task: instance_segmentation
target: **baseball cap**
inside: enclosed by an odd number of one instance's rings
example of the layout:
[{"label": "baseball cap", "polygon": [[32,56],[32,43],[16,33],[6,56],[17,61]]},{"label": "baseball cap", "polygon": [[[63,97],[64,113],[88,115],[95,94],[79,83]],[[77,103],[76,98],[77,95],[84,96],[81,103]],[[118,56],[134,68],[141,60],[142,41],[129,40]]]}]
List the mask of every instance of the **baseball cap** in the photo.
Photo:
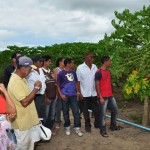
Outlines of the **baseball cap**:
[{"label": "baseball cap", "polygon": [[38,68],[34,65],[33,66],[33,61],[31,60],[32,59],[26,56],[19,56],[18,58],[17,56],[16,63],[18,65],[25,66],[29,66],[33,68],[34,69]]},{"label": "baseball cap", "polygon": [[38,55],[34,56],[31,58],[33,62],[37,62],[38,61],[42,62],[46,60],[45,59]]}]

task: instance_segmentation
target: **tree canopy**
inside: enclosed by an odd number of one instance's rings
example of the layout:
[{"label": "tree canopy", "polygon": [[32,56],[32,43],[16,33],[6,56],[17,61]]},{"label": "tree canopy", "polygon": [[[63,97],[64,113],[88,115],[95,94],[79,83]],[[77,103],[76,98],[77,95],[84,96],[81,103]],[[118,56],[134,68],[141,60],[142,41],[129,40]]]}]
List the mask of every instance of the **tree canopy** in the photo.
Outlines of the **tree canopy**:
[{"label": "tree canopy", "polygon": [[[3,75],[3,70],[5,66],[9,64],[11,61],[10,55],[15,51],[20,51],[24,55],[31,57],[34,55],[49,55],[52,57],[52,61],[55,62],[58,57],[70,57],[74,59],[76,63],[76,66],[83,62],[83,54],[88,51],[94,52],[95,58],[95,64],[100,65],[100,57],[103,55],[110,55],[113,62],[111,69],[114,83],[120,82],[121,78],[123,82],[127,78],[125,86],[123,90],[126,98],[132,98],[136,94],[143,100],[144,95],[150,96],[150,85],[149,81],[143,77],[150,72],[150,66],[149,68],[150,60],[150,49],[149,51],[150,43],[150,6],[144,6],[142,10],[132,13],[127,9],[120,13],[116,11],[115,12],[116,19],[112,20],[112,24],[115,29],[116,30],[109,35],[105,34],[104,38],[97,43],[82,43],[80,42],[74,43],[54,44],[56,45],[41,47],[43,46],[33,47],[29,47],[27,46],[23,47],[19,47],[15,45],[6,47],[9,49],[0,52],[0,59],[1,67],[0,71]],[[52,67],[54,67],[54,63]]]}]

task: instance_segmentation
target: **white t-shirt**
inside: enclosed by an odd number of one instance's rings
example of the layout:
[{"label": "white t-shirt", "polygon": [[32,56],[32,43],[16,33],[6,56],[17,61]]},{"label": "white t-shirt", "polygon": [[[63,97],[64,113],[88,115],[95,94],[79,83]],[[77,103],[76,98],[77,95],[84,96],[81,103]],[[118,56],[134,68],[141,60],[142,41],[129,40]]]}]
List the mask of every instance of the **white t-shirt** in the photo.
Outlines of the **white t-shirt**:
[{"label": "white t-shirt", "polygon": [[36,81],[41,81],[42,85],[41,89],[36,93],[38,94],[42,94],[43,95],[45,93],[46,85],[45,83],[46,79],[44,74],[41,67],[40,69],[39,67],[39,73],[35,70],[33,69],[30,73],[26,78],[27,79],[31,92],[34,88],[34,85]]},{"label": "white t-shirt", "polygon": [[96,70],[97,72],[97,66],[94,64],[92,64],[92,68],[91,69],[84,63],[82,64],[77,67],[77,72],[76,70],[78,81],[80,82],[80,86],[81,92],[84,98],[85,97],[95,96],[97,95],[95,87],[95,79],[94,81]]}]

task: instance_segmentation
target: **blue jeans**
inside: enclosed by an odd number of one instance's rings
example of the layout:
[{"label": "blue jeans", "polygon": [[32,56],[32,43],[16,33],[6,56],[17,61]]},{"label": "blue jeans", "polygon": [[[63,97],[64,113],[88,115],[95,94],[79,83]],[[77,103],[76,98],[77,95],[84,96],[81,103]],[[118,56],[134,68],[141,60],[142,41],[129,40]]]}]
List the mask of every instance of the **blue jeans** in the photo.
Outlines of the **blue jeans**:
[{"label": "blue jeans", "polygon": [[60,96],[59,95],[56,103],[56,108],[55,121],[56,123],[60,123],[61,119],[59,118],[61,118],[62,104],[62,100]]},{"label": "blue jeans", "polygon": [[106,131],[106,126],[105,117],[107,108],[110,109],[111,113],[111,120],[110,127],[115,127],[116,125],[116,119],[118,115],[118,109],[115,98],[113,97],[106,97],[108,98],[104,98],[105,102],[106,103],[102,104],[100,103],[100,99],[98,99],[100,107],[100,132],[103,133],[101,132]]},{"label": "blue jeans", "polygon": [[63,113],[65,124],[64,122],[64,127],[70,127],[69,110],[69,107],[71,107],[73,113],[74,121],[74,127],[81,127],[80,117],[79,114],[78,105],[77,96],[67,96],[67,100],[66,101],[62,101],[63,103]]}]

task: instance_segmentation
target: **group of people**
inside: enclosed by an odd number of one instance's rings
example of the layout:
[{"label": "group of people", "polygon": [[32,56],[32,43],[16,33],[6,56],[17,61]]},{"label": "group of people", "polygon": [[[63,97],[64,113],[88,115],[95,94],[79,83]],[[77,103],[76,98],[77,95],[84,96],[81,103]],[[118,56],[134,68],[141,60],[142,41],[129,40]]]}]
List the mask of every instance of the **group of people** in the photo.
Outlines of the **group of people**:
[{"label": "group of people", "polygon": [[[81,125],[79,109],[80,107],[80,112],[83,112],[85,123],[85,131],[91,134],[91,122],[89,113],[89,109],[91,109],[93,113],[95,121],[94,122],[94,127],[100,129],[100,134],[104,137],[108,137],[106,129],[105,117],[107,108],[111,109],[111,119],[110,128],[112,131],[121,129],[116,123],[116,118],[118,114],[118,108],[114,97],[112,92],[111,79],[111,74],[108,68],[109,68],[112,62],[109,56],[103,56],[101,59],[102,66],[98,69],[94,63],[93,65],[94,58],[92,53],[90,52],[85,53],[84,58],[84,63],[78,66],[76,71],[73,69],[74,65],[74,61],[70,58],[61,58],[57,59],[56,63],[56,67],[51,71],[50,66],[52,59],[49,55],[41,56],[37,55],[30,58],[26,56],[22,56],[19,52],[15,52],[12,56],[13,63],[6,68],[4,72],[4,85],[0,83],[0,89],[2,92],[3,102],[1,102],[0,98],[0,103],[6,103],[7,104],[0,105],[0,112],[3,116],[7,116],[11,118],[11,125],[17,140],[17,145],[16,143],[15,149],[31,150],[35,148],[35,143],[40,140],[39,134],[37,128],[40,120],[44,126],[50,129],[55,126],[56,130],[60,128],[61,116],[61,111],[63,111],[65,134],[69,136],[71,133],[71,123],[69,113],[71,107],[74,119],[74,131],[80,138],[83,134],[80,129]],[[0,114],[0,124],[1,125],[3,121]]]}]

